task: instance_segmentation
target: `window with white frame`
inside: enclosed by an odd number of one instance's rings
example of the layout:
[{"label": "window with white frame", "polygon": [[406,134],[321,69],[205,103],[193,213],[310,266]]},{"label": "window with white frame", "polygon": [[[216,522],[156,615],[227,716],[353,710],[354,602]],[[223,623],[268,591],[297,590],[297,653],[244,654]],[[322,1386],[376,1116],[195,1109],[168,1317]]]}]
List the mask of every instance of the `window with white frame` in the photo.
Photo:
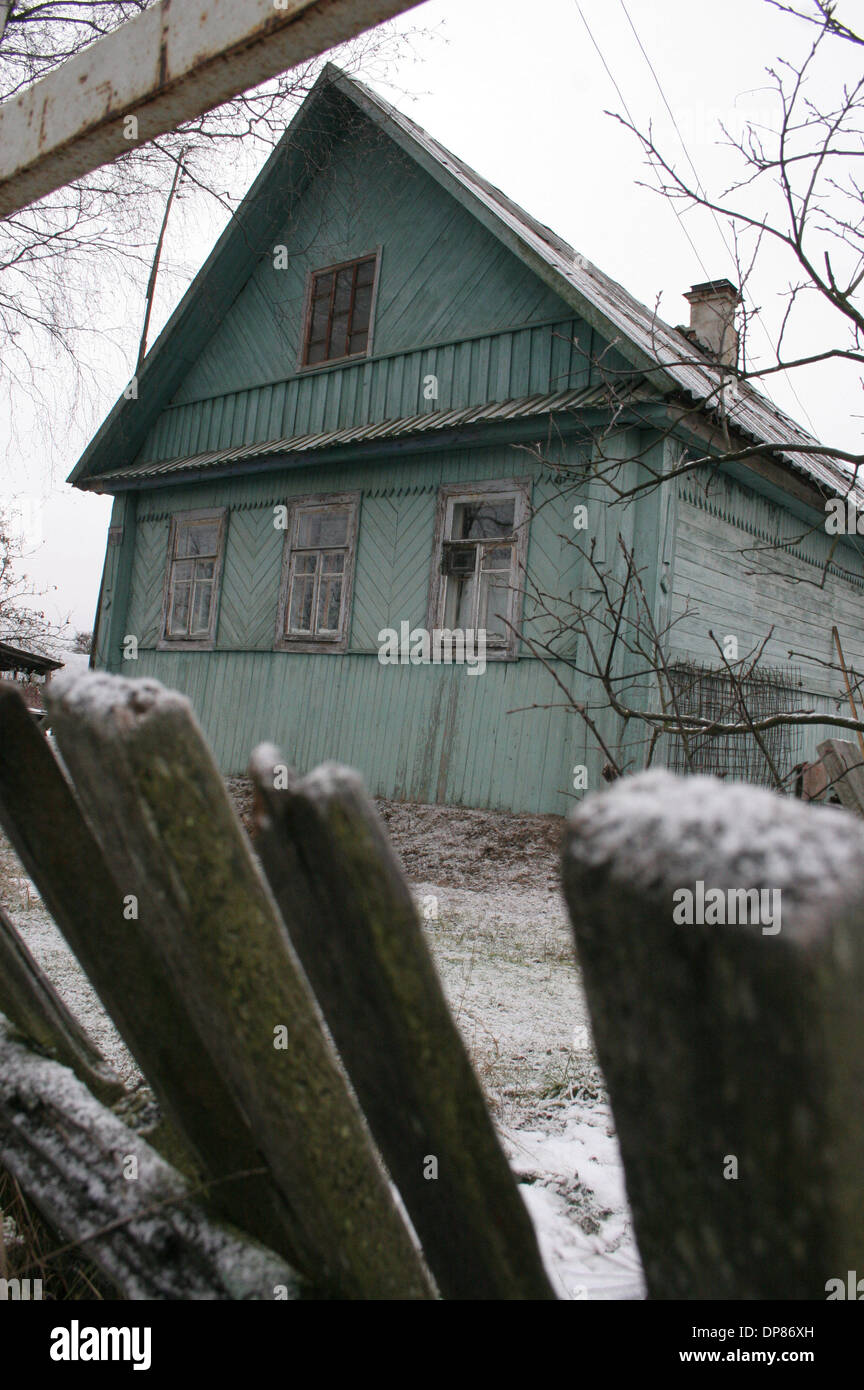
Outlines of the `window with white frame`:
[{"label": "window with white frame", "polygon": [[335,496],[299,499],[290,506],[286,536],[276,646],[298,650],[343,649],[347,643],[359,497],[355,493]]},{"label": "window with white frame", "polygon": [[515,631],[521,612],[521,594],[528,533],[528,485],[522,480],[479,484],[468,487],[449,485],[440,490],[430,621],[430,626],[449,629],[485,630],[489,654],[515,655],[517,647]]},{"label": "window with white frame", "polygon": [[169,541],[169,555],[163,623],[163,642],[193,645],[212,644],[215,637],[218,590],[225,530],[225,508],[179,514],[172,519]]}]

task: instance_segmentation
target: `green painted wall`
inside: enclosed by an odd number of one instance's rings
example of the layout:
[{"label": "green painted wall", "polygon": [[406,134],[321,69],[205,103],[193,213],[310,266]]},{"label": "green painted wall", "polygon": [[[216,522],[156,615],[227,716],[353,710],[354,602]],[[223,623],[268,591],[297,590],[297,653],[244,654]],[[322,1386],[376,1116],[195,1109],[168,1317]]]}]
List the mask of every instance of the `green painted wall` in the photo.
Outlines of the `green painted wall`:
[{"label": "green painted wall", "polygon": [[[315,433],[361,423],[587,386],[592,358],[613,371],[624,362],[548,288],[437,183],[364,118],[323,157],[323,166],[285,213],[284,224],[272,243],[287,248],[287,266],[276,269],[272,253],[262,259],[202,353],[192,364],[170,407],[159,416],[138,456],[143,460],[170,458],[258,441]],[[350,365],[297,373],[307,271],[369,252],[382,247],[372,357]],[[422,382],[431,373],[438,378],[439,396],[435,402],[424,399]]]},{"label": "green painted wall", "polygon": [[[864,670],[864,560],[859,537],[838,543],[824,531],[823,518],[802,520],[768,498],[730,478],[707,476],[700,471],[678,482],[677,535],[674,554],[672,655],[715,667],[720,659],[708,633],[737,635],[741,656],[770,635],[762,658],[766,665],[797,666],[801,675],[800,708],[849,715],[848,701],[839,694],[840,678],[817,663],[837,661],[830,629],[837,624],[847,663]],[[799,734],[801,756],[813,759],[818,741],[828,737],[849,738],[849,733],[827,724]]]},{"label": "green painted wall", "polygon": [[[117,627],[110,668],[139,676],[151,675],[189,695],[224,771],[244,772],[252,746],[266,737],[282,745],[291,761],[304,771],[321,760],[338,759],[358,767],[375,793],[412,799],[550,812],[566,810],[573,763],[587,762],[581,720],[561,709],[524,709],[561,702],[553,677],[524,651],[518,662],[489,662],[483,675],[471,676],[461,667],[382,667],[377,660],[377,632],[405,621],[424,626],[434,538],[434,516],[438,483],[531,476],[534,508],[527,562],[529,591],[566,596],[585,582],[584,564],[570,540],[573,502],[587,493],[576,478],[561,481],[550,467],[529,468],[524,451],[506,447],[403,458],[399,463],[315,469],[150,492],[140,496],[131,555],[131,593],[121,633]],[[349,653],[309,655],[273,651],[284,533],[273,527],[273,507],[298,494],[350,489],[362,491]],[[171,512],[218,503],[230,506],[215,652],[157,652]],[[527,632],[542,636],[549,626],[526,598]],[[134,666],[119,657],[123,635],[135,635],[140,656]],[[573,444],[566,453],[573,467],[585,459]],[[563,680],[571,676],[561,660],[555,666]],[[562,655],[576,651],[572,643],[560,647]],[[595,783],[600,770],[589,757]],[[598,505],[597,522],[607,515]]]},{"label": "green painted wall", "polygon": [[[241,774],[257,741],[275,740],[301,772],[328,758],[357,766],[373,793],[422,801],[559,813],[568,809],[573,765],[586,764],[589,790],[599,786],[603,757],[577,715],[564,709],[556,677],[591,709],[601,736],[633,772],[644,755],[644,729],[621,726],[577,667],[587,664],[577,643],[561,644],[550,671],[523,645],[518,662],[491,662],[477,678],[458,667],[381,667],[376,658],[380,628],[425,624],[437,491],[441,483],[532,476],[534,510],[528,556],[527,634],[549,632],[531,595],[555,596],[555,610],[566,619],[568,595],[597,593],[598,582],[573,546],[572,509],[577,501],[589,507],[589,531],[577,537],[620,582],[625,564],[617,538],[635,550],[640,576],[657,628],[671,621],[670,654],[717,666],[708,631],[737,634],[743,653],[776,625],[765,659],[784,665],[790,648],[830,661],[831,622],[838,621],[849,660],[864,664],[864,638],[859,625],[864,567],[851,546],[842,546],[834,559],[854,573],[820,579],[830,540],[757,491],[729,478],[692,476],[613,508],[609,492],[584,473],[585,450],[572,439],[547,447],[542,467],[512,443],[398,453],[376,461],[329,463],[142,491],[118,499],[103,585],[97,664],[157,678],[189,695],[224,772]],[[287,247],[286,269],[264,255],[151,429],[137,458],[163,459],[416,414],[586,386],[597,380],[597,360],[612,372],[625,364],[569,308],[411,160],[362,118],[336,140],[303,190],[277,209],[275,244]],[[273,526],[273,508],[297,495],[353,489],[362,493],[349,650],[343,655],[273,652],[284,534]],[[170,520],[173,512],[219,505],[230,509],[214,652],[158,652]],[[382,247],[373,356],[353,365],[296,372],[307,271],[368,252]],[[628,429],[602,445],[607,459],[647,460],[654,471],[675,465],[678,444]],[[831,714],[835,682],[810,666],[802,699]],[[657,693],[630,658],[616,670],[635,681],[632,704],[655,707]],[[137,638],[139,654],[134,666],[120,658],[124,636]],[[628,462],[615,484],[624,489],[640,476],[637,462]],[[423,400],[423,380],[432,373],[439,381],[438,401]],[[764,547],[785,540],[782,555]]]}]

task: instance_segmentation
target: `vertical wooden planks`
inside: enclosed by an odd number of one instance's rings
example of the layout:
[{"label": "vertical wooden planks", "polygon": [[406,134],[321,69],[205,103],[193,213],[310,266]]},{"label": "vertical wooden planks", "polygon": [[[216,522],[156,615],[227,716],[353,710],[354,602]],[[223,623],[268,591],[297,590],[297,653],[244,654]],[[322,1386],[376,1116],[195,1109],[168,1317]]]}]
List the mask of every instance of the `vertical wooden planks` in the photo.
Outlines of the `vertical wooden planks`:
[{"label": "vertical wooden planks", "polygon": [[128,880],[118,882],[71,789],[17,691],[0,682],[0,822],[55,921],[154,1090],[178,1138],[172,1149],[190,1146],[183,1165],[201,1169],[215,1182],[215,1201],[229,1218],[290,1256],[293,1246],[278,1193],[266,1177],[231,1178],[233,1174],[261,1169],[261,1158],[242,1108],[234,1102],[189,1013],[172,971],[166,966],[143,922],[136,916],[135,889]]},{"label": "vertical wooden planks", "polygon": [[66,1068],[23,1047],[0,1017],[0,1159],[55,1229],[83,1250],[126,1300],[264,1300],[301,1298],[303,1288],[295,1272],[269,1250],[214,1220],[192,1197],[186,1180],[111,1111],[102,1106]]},{"label": "vertical wooden planks", "polygon": [[532,1226],[494,1132],[479,1085],[446,1002],[400,868],[356,774],[329,764],[301,782],[292,781],[277,749],[265,746],[255,751],[252,772],[261,801],[257,846],[289,933],[321,1005],[372,1130],[406,1204],[441,1292],[447,1299],[554,1299],[538,1252]]},{"label": "vertical wooden planks", "polygon": [[0,1011],[22,1033],[74,1071],[99,1099],[111,1103],[123,1097],[124,1087],[106,1060],[69,1011],[35,960],[4,910],[0,906]]},{"label": "vertical wooden planks", "polygon": [[138,898],[141,923],[182,997],[203,1045],[235,1103],[248,1118],[261,1159],[281,1197],[297,1268],[337,1296],[360,1298],[429,1298],[434,1291],[390,1191],[282,924],[251,857],[245,836],[227,799],[222,781],[184,699],[154,683],[106,678],[56,684],[50,699],[52,724],[86,810],[106,833],[106,851],[116,876]]},{"label": "vertical wooden planks", "polygon": [[[649,1297],[667,1299],[824,1299],[831,1281],[858,1267],[864,1242],[864,1108],[864,1054],[861,1001],[864,990],[864,836],[857,820],[749,786],[655,772],[620,781],[612,790],[585,798],[569,823],[563,866],[565,892],[583,970],[598,1054],[610,1091]],[[746,912],[737,894],[753,892]]]}]

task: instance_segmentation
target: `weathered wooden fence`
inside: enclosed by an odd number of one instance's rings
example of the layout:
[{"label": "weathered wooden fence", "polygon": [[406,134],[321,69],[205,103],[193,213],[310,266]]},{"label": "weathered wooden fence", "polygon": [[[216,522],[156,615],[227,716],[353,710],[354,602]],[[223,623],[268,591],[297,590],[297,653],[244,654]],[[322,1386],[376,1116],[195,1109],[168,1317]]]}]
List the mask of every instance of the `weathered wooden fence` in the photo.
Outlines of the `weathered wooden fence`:
[{"label": "weathered wooden fence", "polygon": [[864,1276],[864,830],[842,809],[813,807],[748,786],[650,772],[583,801],[569,824],[564,857],[564,883],[589,999],[598,1056],[609,1086],[649,1297],[672,1299],[826,1299],[830,1281]]},{"label": "weathered wooden fence", "polygon": [[373,809],[354,774],[334,766],[297,782],[276,749],[257,750],[253,771],[260,802],[261,871],[186,701],[152,682],[93,675],[57,683],[48,702],[61,765],[13,688],[0,688],[0,823],[159,1101],[163,1119],[149,1132],[130,1128],[129,1096],[41,973],[8,918],[0,920],[0,1158],[61,1236],[80,1245],[122,1294],[132,1298],[258,1298],[318,1296],[377,1299],[552,1299],[535,1236],[434,969],[411,896]]},{"label": "weathered wooden fence", "polygon": [[[258,830],[255,857],[185,700],[152,682],[93,676],[56,685],[49,707],[62,765],[13,688],[0,688],[0,822],[160,1102],[162,1121],[145,1129],[122,1085],[52,989],[5,915],[0,925],[0,1159],[65,1239],[79,1243],[121,1293],[132,1298],[435,1298],[547,1299],[554,1298],[523,1206],[432,964],[410,893],[375,812],[353,772],[331,765],[298,780],[274,747],[259,747],[252,760]],[[609,1086],[649,1297],[671,1299],[822,1299],[864,1262],[864,828],[840,808],[812,807],[746,786],[651,772],[584,799],[570,819],[563,853],[564,886],[589,1001],[598,1056]]]},{"label": "weathered wooden fence", "polygon": [[829,787],[835,793],[843,807],[859,818],[864,818],[864,762],[859,745],[847,740],[830,739],[819,744],[818,749]]}]

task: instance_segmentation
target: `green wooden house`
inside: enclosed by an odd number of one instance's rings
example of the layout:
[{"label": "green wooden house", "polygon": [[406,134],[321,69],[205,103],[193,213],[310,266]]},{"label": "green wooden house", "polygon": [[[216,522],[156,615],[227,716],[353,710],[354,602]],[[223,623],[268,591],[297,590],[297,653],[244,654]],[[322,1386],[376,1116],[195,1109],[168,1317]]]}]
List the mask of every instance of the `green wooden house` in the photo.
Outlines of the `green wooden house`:
[{"label": "green wooden house", "polygon": [[[673,667],[688,670],[709,697],[720,661],[710,634],[737,637],[742,655],[774,630],[764,652],[780,697],[836,713],[836,679],[818,663],[787,674],[790,650],[831,661],[831,624],[839,624],[849,662],[861,661],[864,572],[856,538],[825,534],[825,502],[848,485],[802,430],[734,375],[734,288],[724,280],[693,288],[691,328],[671,328],[374,93],[328,66],[143,364],[79,462],[70,481],[115,497],[99,605],[94,665],[156,679],[187,693],[226,774],[242,773],[256,741],[276,740],[300,771],[331,758],[360,768],[372,793],[393,798],[539,812],[563,812],[577,788],[597,786],[609,749],[634,753],[633,733],[603,704],[567,615],[598,588],[598,566],[620,578],[624,545],[632,549],[648,607]],[[743,453],[735,462],[682,474],[616,503],[617,494],[677,468],[685,456],[729,449]],[[485,634],[482,663],[476,647],[423,650],[420,633]],[[594,708],[592,733],[564,701],[563,689]]]}]

